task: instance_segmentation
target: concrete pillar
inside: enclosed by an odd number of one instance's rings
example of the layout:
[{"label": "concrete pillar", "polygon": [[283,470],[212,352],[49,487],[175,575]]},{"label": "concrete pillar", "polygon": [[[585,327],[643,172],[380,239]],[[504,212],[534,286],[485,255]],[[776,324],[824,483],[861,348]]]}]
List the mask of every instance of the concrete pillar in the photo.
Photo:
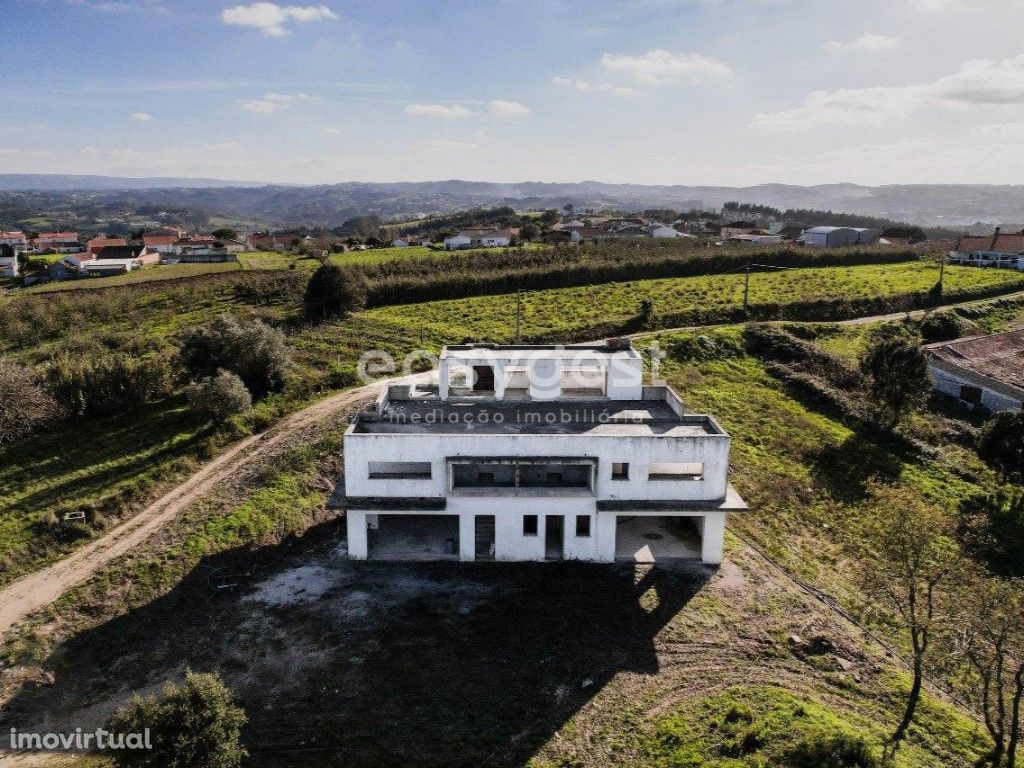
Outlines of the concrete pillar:
[{"label": "concrete pillar", "polygon": [[442,359],[439,361],[438,380],[439,396],[441,400],[447,400],[449,396],[450,372],[449,373],[450,364],[448,359]]},{"label": "concrete pillar", "polygon": [[700,526],[702,535],[702,549],[701,556],[703,563],[715,565],[722,563],[724,552],[725,513],[709,513],[704,515]]},{"label": "concrete pillar", "polygon": [[592,533],[596,538],[594,548],[594,559],[599,562],[613,562],[615,558],[616,545],[617,515],[607,512],[596,512],[594,529]]},{"label": "concrete pillar", "polygon": [[561,394],[561,379],[563,367],[561,360],[553,359],[539,359],[533,361],[530,372],[529,396],[532,400],[556,400]]},{"label": "concrete pillar", "polygon": [[348,554],[350,559],[366,560],[368,554],[368,540],[366,512],[348,510],[346,514],[346,521]]},{"label": "concrete pillar", "polygon": [[500,362],[495,362],[493,366],[494,372],[494,388],[495,398],[500,400],[504,399],[506,386],[507,383],[504,363]]},{"label": "concrete pillar", "polygon": [[459,558],[463,561],[471,561],[475,559],[475,515],[471,513],[461,513],[459,516]]}]

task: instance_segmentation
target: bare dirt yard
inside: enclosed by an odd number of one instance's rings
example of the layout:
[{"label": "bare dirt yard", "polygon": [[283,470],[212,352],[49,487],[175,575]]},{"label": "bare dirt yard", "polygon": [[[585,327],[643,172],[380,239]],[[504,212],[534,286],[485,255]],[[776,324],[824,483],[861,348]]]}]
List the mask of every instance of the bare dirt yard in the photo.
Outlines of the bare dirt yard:
[{"label": "bare dirt yard", "polygon": [[[159,599],[79,634],[56,649],[43,672],[25,681],[4,709],[4,725],[56,728],[97,727],[133,692],[151,692],[190,669],[220,672],[250,717],[244,738],[255,766],[521,765],[527,762],[557,765],[648,765],[657,722],[686,703],[735,686],[768,681],[796,693],[804,692],[838,711],[865,709],[864,686],[874,686],[889,663],[880,651],[865,651],[861,634],[769,568],[757,554],[732,541],[730,561],[716,571],[696,563],[664,568],[575,564],[353,563],[345,558],[342,521],[332,519],[245,569],[233,559],[231,580],[216,578],[218,562],[206,562]],[[791,635],[817,639],[816,651],[795,644]]]}]

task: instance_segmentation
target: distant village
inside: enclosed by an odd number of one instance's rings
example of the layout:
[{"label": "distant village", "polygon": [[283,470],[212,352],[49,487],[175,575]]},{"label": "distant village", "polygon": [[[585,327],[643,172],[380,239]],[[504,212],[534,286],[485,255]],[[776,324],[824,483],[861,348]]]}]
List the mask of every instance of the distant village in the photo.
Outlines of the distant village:
[{"label": "distant village", "polygon": [[217,230],[208,234],[190,233],[178,227],[164,226],[144,231],[134,238],[83,235],[75,231],[0,231],[0,277],[31,283],[117,275],[150,266],[184,263],[236,262],[238,253],[259,251],[306,254],[385,248],[425,247],[440,250],[516,247],[532,243],[575,244],[618,238],[645,238],[687,240],[709,246],[768,246],[791,245],[815,248],[870,246],[916,248],[924,252],[948,252],[950,263],[1024,270],[1024,233],[1003,233],[997,228],[993,235],[965,235],[950,241],[929,240],[922,229],[915,227],[892,227],[879,231],[862,227],[840,226],[810,226],[758,216],[733,221],[713,213],[707,217],[684,215],[667,222],[648,215],[575,213],[569,205],[564,212],[548,211],[534,224],[524,215],[522,226],[500,227],[473,226],[447,231],[425,228],[421,231],[403,231],[407,226],[381,226],[375,236],[345,237],[328,231],[311,234],[305,229],[239,234],[231,230]]}]

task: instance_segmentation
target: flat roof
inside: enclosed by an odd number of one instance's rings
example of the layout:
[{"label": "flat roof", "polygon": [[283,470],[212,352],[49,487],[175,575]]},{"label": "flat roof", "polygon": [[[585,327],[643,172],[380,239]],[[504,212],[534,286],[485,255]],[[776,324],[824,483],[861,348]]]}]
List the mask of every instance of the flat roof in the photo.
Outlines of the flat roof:
[{"label": "flat roof", "polygon": [[631,345],[622,347],[612,346],[606,343],[591,344],[559,345],[507,345],[473,344],[446,346],[442,351],[441,358],[451,360],[470,360],[493,359],[498,360],[519,359],[530,360],[551,359],[578,360],[583,357],[637,359],[640,355]]},{"label": "flat roof", "polygon": [[665,400],[648,399],[631,401],[590,400],[528,401],[486,400],[482,401],[442,400],[438,398],[416,398],[409,400],[387,401],[380,415],[373,413],[360,413],[353,425],[351,434],[501,434],[686,437],[727,436],[710,416],[694,414],[679,416]]}]

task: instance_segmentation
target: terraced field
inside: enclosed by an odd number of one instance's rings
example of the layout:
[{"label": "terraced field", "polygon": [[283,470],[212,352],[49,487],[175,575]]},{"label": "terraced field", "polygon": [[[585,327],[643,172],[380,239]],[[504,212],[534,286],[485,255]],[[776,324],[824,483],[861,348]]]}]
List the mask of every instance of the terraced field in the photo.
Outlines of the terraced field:
[{"label": "terraced field", "polygon": [[[678,316],[693,312],[693,323],[743,306],[744,275],[743,274],[662,279],[532,292],[523,294],[523,336],[527,339],[543,338],[574,329],[598,328],[608,324],[623,324],[637,316],[642,300],[653,300],[655,316]],[[888,265],[820,268],[755,273],[750,277],[750,307],[817,300],[887,297],[929,291],[938,281],[939,267],[930,263],[907,263]],[[501,295],[380,308],[367,312],[367,317],[432,337],[450,340],[461,339],[469,327],[478,339],[508,340],[514,332],[516,302],[513,296]],[[974,289],[999,286],[1024,288],[1024,277],[1018,272],[947,266],[945,278],[945,295],[949,300]]]}]

